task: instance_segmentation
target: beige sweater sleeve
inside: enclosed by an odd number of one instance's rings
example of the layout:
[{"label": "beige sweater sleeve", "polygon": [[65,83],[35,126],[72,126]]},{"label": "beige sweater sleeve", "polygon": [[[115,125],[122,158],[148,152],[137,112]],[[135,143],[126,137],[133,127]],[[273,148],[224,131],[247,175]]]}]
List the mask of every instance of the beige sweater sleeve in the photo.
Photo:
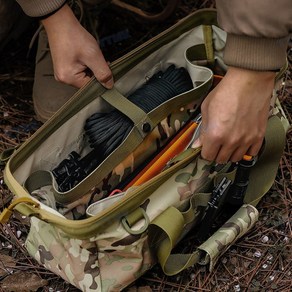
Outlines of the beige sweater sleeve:
[{"label": "beige sweater sleeve", "polygon": [[285,65],[287,45],[289,35],[292,31],[292,0],[217,0],[216,2],[218,13],[218,20],[219,24],[227,33],[227,40],[224,57],[224,60],[227,65],[254,70],[276,70]]},{"label": "beige sweater sleeve", "polygon": [[49,14],[53,12],[62,6],[66,1],[67,0],[17,0],[17,1],[27,15],[33,17],[40,17]]}]

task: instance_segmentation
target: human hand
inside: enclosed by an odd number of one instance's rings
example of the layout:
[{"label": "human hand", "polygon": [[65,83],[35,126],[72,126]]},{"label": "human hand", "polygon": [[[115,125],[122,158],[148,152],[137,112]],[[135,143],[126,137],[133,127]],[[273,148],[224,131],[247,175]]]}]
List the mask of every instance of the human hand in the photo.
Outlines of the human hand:
[{"label": "human hand", "polygon": [[101,51],[97,42],[91,34],[83,28],[68,5],[64,5],[62,8],[52,15],[42,20],[44,26],[48,36],[50,47],[54,68],[54,73],[56,80],[79,88],[88,82],[93,74],[100,83],[107,88],[112,88],[113,84],[113,78],[112,73]]},{"label": "human hand", "polygon": [[211,91],[202,104],[201,108],[202,116],[202,124],[199,138],[193,143],[192,147],[202,147],[201,154],[204,159],[221,163],[225,163],[229,161],[235,162],[241,160],[244,154],[256,156],[260,150],[265,134],[272,92],[274,87],[275,72],[260,72],[230,67],[221,82]]}]

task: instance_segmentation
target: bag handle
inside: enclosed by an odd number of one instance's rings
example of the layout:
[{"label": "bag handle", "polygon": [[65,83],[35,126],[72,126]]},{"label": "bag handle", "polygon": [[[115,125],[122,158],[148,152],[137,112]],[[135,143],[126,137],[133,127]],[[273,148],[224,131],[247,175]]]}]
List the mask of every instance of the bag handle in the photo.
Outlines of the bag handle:
[{"label": "bag handle", "polygon": [[[210,264],[210,270],[211,270],[219,257],[225,251],[237,240],[251,229],[258,219],[258,212],[256,208],[251,205],[243,205],[229,220],[206,241],[197,248],[193,253],[187,254],[173,254],[171,253],[178,240],[183,234],[185,223],[184,216],[179,210],[174,207],[170,207],[156,218],[149,227],[149,234],[151,247],[155,250],[158,259],[163,271],[166,275],[171,276],[176,274],[196,264],[201,264],[203,265]],[[225,231],[229,229],[232,228],[233,232]]]}]

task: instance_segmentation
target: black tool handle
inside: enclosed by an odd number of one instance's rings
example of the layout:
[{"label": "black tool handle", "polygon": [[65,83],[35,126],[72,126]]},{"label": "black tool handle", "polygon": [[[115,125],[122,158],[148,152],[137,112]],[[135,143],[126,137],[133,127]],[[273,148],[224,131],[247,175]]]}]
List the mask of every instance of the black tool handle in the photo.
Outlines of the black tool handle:
[{"label": "black tool handle", "polygon": [[237,167],[236,174],[234,182],[230,188],[229,193],[228,199],[228,203],[229,203],[234,206],[240,206],[244,203],[244,198],[249,182],[250,171],[251,169],[255,164],[257,159],[256,158],[251,156],[245,155],[242,160],[237,163]]}]

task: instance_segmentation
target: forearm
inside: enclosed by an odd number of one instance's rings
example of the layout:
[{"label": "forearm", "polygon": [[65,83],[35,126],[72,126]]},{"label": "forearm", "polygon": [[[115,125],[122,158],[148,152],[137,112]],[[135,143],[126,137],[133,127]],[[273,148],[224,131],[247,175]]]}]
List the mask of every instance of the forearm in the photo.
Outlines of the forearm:
[{"label": "forearm", "polygon": [[292,19],[291,14],[292,8],[292,4],[291,0],[283,0],[279,1],[269,0],[244,0],[246,1],[238,0],[227,1],[225,0],[217,0],[218,20],[219,24],[227,33],[227,40],[224,57],[224,60],[227,65],[253,70],[265,71],[278,69],[285,65],[287,44],[292,28]]},{"label": "forearm", "polygon": [[74,34],[74,29],[78,28],[80,27],[79,23],[70,7],[66,4],[65,4],[57,11],[48,17],[45,18],[41,20],[42,24],[43,24],[48,35],[49,39],[51,39],[55,37],[58,37],[64,33],[72,33],[73,36]]}]

